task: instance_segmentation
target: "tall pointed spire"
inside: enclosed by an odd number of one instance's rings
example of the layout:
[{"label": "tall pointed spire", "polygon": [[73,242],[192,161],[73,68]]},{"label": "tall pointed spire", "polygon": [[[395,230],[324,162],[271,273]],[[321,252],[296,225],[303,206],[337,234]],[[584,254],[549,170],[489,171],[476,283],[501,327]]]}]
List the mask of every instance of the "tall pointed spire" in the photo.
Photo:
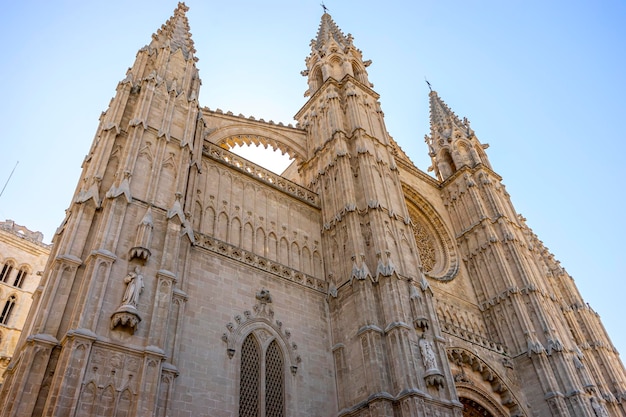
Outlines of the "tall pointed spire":
[{"label": "tall pointed spire", "polygon": [[153,48],[160,48],[170,46],[172,54],[179,49],[181,49],[186,60],[196,52],[191,37],[190,29],[186,13],[189,9],[183,2],[179,2],[177,7],[174,12],[173,16],[164,24],[157,31],[152,37],[152,41],[150,45]]},{"label": "tall pointed spire", "polygon": [[329,77],[339,81],[349,74],[367,87],[374,86],[369,82],[365,68],[371,64],[371,60],[363,61],[361,51],[354,46],[352,35],[346,35],[342,32],[329,14],[325,12],[322,16],[316,38],[311,41],[311,53],[306,60],[307,69],[301,74],[308,77],[309,88],[305,96],[311,95],[320,88]]},{"label": "tall pointed spire", "polygon": [[487,157],[484,151],[489,145],[482,145],[477,138],[467,118],[460,119],[446,104],[438,95],[436,91],[431,90],[429,94],[431,134],[426,136],[425,140],[429,148],[429,154],[433,162],[432,168],[440,180],[445,180],[463,166],[473,167],[480,163],[490,167]]},{"label": "tall pointed spire", "polygon": [[429,96],[430,111],[431,133],[432,135],[433,131],[442,131],[447,129],[460,128],[464,128],[464,124],[458,117],[438,95],[436,91],[430,91]]},{"label": "tall pointed spire", "polygon": [[325,12],[322,16],[316,39],[312,42],[312,49],[316,49],[321,52],[328,42],[331,39],[344,50],[349,46],[353,46],[352,41],[352,37],[350,34],[346,37],[329,14]]}]

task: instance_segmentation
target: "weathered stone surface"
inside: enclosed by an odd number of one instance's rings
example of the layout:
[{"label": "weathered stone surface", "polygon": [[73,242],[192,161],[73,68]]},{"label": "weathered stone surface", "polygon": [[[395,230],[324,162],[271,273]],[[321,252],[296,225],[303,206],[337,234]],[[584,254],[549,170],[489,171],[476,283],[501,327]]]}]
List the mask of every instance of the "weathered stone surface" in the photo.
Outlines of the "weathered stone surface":
[{"label": "weathered stone surface", "polygon": [[[558,416],[624,415],[626,373],[596,314],[582,300],[572,280],[514,210],[509,197],[468,120],[458,118],[433,90],[430,94],[431,132],[426,138],[433,164],[434,178],[416,168],[386,130],[378,94],[373,90],[366,71],[370,63],[325,12],[305,66],[309,101],[298,111],[296,128],[199,106],[200,80],[184,4],[179,4],[173,15],[140,51],[101,121],[65,221],[59,229],[43,277],[45,288],[37,298],[0,393],[0,416],[299,416]],[[282,150],[296,161],[280,176],[229,152],[231,146],[250,143]]]}]

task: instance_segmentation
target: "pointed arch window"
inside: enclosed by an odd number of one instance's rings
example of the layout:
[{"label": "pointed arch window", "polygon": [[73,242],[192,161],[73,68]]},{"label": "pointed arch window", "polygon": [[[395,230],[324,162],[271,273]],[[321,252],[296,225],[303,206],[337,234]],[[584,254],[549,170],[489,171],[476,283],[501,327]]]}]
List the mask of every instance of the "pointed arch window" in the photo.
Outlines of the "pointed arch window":
[{"label": "pointed arch window", "polygon": [[16,297],[13,295],[8,298],[8,299],[3,307],[3,308],[0,314],[0,324],[7,325],[8,322],[11,316],[11,314],[14,308],[16,300]]},{"label": "pointed arch window", "polygon": [[12,285],[18,288],[22,288],[23,284],[28,272],[26,268],[22,267],[18,272],[15,279]]},{"label": "pointed arch window", "polygon": [[264,350],[255,336],[251,333],[245,339],[241,349],[240,387],[239,404],[239,417],[283,417],[285,408],[285,393],[284,358],[278,343],[274,339]]},{"label": "pointed arch window", "polygon": [[4,282],[8,282],[9,277],[13,269],[13,265],[9,262],[8,262],[3,265],[1,272],[0,270],[0,281]]}]

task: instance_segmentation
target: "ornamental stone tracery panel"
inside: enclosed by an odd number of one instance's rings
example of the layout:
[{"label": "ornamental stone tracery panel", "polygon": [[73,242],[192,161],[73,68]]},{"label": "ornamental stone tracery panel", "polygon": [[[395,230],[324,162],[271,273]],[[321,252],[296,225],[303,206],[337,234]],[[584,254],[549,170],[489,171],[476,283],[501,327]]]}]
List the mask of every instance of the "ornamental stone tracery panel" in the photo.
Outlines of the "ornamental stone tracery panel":
[{"label": "ornamental stone tracery panel", "polygon": [[[292,184],[273,186],[271,180],[268,185],[263,179],[229,168],[210,158],[204,158],[202,165],[203,169],[196,178],[193,216],[192,224],[196,225],[196,231],[203,235],[213,237],[232,246],[237,247],[317,278],[323,278],[319,208],[316,204],[317,196]],[[227,151],[221,149],[223,159]],[[274,188],[285,188],[286,192]]]},{"label": "ornamental stone tracery panel", "polygon": [[447,231],[442,221],[427,201],[413,190],[403,185],[408,210],[411,221],[413,233],[424,272],[428,277],[443,281],[449,281],[456,277],[459,269],[458,257],[454,242]]}]

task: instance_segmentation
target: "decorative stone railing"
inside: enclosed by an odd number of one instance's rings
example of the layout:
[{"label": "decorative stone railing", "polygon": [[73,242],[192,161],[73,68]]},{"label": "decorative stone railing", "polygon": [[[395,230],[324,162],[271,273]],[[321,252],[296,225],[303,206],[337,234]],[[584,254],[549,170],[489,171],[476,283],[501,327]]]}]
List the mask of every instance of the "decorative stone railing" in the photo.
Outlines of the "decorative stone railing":
[{"label": "decorative stone railing", "polygon": [[231,167],[239,171],[257,179],[294,197],[318,208],[320,207],[319,196],[306,188],[286,179],[243,158],[229,151],[209,142],[205,142],[203,149],[203,154],[208,157],[226,164]]},{"label": "decorative stone railing", "polygon": [[490,340],[482,336],[457,326],[448,322],[441,322],[441,329],[444,333],[448,333],[466,341],[483,347],[501,354],[507,354],[506,347],[500,344]]},{"label": "decorative stone railing", "polygon": [[213,252],[244,263],[251,266],[270,273],[292,282],[326,294],[327,292],[327,285],[325,281],[306,274],[284,265],[240,248],[229,244],[207,235],[198,232],[194,232],[195,245]]}]

